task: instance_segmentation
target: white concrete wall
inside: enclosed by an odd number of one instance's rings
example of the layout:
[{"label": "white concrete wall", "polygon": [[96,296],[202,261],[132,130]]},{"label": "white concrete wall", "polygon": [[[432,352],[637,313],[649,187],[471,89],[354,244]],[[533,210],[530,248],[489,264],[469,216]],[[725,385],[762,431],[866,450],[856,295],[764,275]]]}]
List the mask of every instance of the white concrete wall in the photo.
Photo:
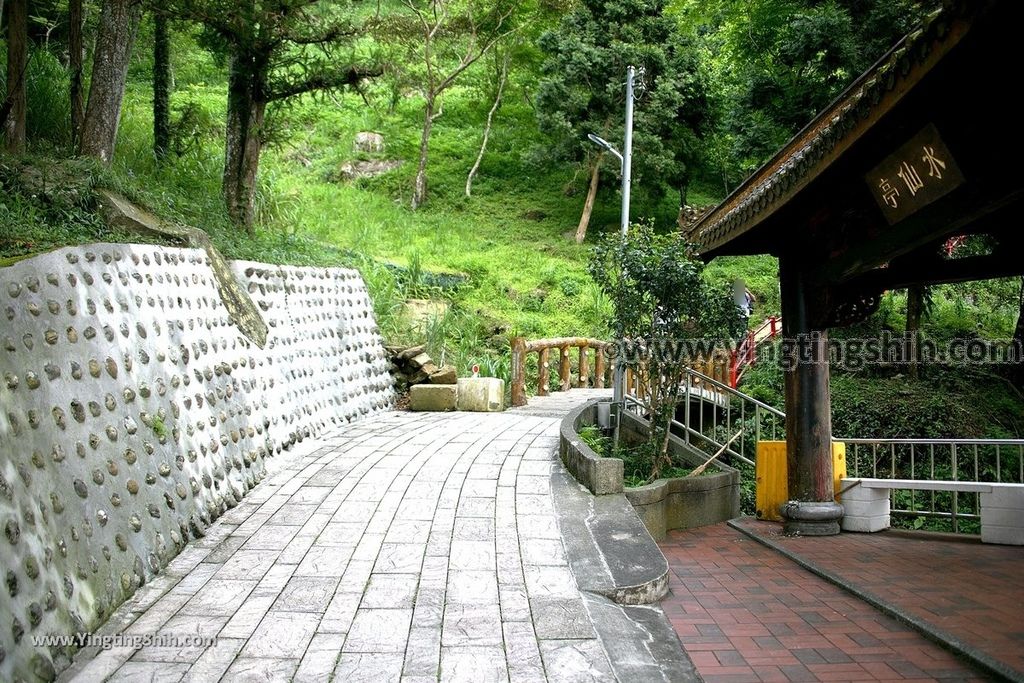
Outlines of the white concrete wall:
[{"label": "white concrete wall", "polygon": [[231,266],[270,327],[265,349],[260,349],[237,330],[220,300],[207,257],[202,251],[138,245],[97,244],[63,249],[0,269],[0,526],[5,532],[0,541],[0,680],[47,678],[66,664],[66,653],[34,647],[31,636],[92,630],[143,583],[154,577],[180,549],[265,476],[265,461],[320,430],[390,408],[393,398],[392,382],[365,285],[357,272],[343,269],[301,268],[237,262]]}]

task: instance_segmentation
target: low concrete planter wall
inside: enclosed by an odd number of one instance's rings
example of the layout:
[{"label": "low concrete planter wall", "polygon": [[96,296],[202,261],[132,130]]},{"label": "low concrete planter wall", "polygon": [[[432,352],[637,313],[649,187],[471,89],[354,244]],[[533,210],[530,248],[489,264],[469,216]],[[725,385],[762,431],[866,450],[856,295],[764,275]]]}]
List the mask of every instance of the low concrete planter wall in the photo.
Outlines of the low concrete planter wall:
[{"label": "low concrete planter wall", "polygon": [[579,429],[597,423],[597,406],[600,400],[595,400],[569,413],[562,421],[560,431],[560,453],[562,462],[577,481],[584,485],[595,495],[615,494],[623,492],[623,462],[615,458],[602,457],[590,448],[579,436]]},{"label": "low concrete planter wall", "polygon": [[[573,412],[563,420],[561,445],[562,459],[568,469],[576,478],[596,495],[623,492],[654,539],[663,539],[669,530],[699,527],[738,517],[740,513],[740,478],[737,470],[720,463],[713,464],[714,473],[693,478],[660,479],[646,486],[634,488],[623,488],[623,462],[617,459],[601,457],[586,445],[578,435],[579,429],[596,423],[598,401],[594,401]],[[646,438],[649,428],[647,421],[627,413],[622,416],[621,437],[629,443],[635,443]],[[707,458],[674,436],[670,439],[670,448],[677,457],[695,467]]]}]

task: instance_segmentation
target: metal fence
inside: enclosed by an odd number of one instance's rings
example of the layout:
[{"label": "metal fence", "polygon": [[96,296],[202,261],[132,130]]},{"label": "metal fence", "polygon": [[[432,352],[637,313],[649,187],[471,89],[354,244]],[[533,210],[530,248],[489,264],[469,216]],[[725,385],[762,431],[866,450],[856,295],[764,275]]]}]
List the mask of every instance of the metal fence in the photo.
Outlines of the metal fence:
[{"label": "metal fence", "polygon": [[[892,479],[971,481],[1010,483],[1024,483],[1024,440],[970,439],[902,439],[834,438],[846,446],[847,476]],[[723,460],[755,466],[757,441],[785,439],[785,413],[698,371],[690,369],[687,373],[673,430],[688,443],[711,455],[725,445],[740,429],[744,433],[724,450]],[[958,533],[977,533],[980,519],[980,494],[933,491],[893,490],[891,494],[891,515],[915,520],[907,525]],[[643,415],[648,408],[636,391],[626,391],[626,408]],[[753,471],[747,470],[744,476],[753,476]]]},{"label": "metal fence", "polygon": [[[1024,483],[1024,440],[966,439],[885,439],[841,438],[836,440],[846,444],[847,476],[893,479],[970,481],[1011,483]],[[948,520],[950,532],[975,532],[980,516],[980,495],[976,493],[894,490],[891,494],[891,514],[922,519]]]}]

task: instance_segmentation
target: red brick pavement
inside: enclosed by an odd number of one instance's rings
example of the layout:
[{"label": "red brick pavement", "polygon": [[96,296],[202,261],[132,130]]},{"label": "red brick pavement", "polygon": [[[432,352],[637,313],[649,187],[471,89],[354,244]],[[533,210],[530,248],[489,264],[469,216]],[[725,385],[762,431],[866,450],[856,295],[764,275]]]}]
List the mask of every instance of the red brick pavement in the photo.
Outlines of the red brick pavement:
[{"label": "red brick pavement", "polygon": [[772,681],[985,680],[984,676],[951,654],[839,588],[805,570],[791,560],[722,524],[683,532],[672,532],[660,545],[670,565],[670,593],[661,604],[702,677],[709,683]]},{"label": "red brick pavement", "polygon": [[876,599],[890,604],[1013,669],[1024,679],[1024,548],[952,540],[947,536],[885,532],[873,534],[848,533],[826,538],[792,538],[781,535],[781,525],[744,518],[740,523],[748,530],[775,543],[794,555],[843,579]]}]

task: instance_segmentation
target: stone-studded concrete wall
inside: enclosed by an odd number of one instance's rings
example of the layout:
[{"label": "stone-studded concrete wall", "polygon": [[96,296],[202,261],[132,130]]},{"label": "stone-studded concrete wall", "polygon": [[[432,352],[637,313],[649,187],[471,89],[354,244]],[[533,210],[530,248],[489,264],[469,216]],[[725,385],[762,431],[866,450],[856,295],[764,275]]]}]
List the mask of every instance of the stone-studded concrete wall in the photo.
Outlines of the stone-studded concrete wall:
[{"label": "stone-studded concrete wall", "polygon": [[239,262],[231,266],[270,326],[266,347],[261,350],[238,331],[219,298],[208,259],[202,251],[133,245],[98,244],[64,249],[0,269],[0,520],[4,535],[0,540],[0,680],[47,678],[67,664],[67,648],[34,647],[33,636],[91,631],[193,538],[264,476],[266,459],[323,428],[389,408],[394,394],[364,282],[354,270],[285,267]]}]

